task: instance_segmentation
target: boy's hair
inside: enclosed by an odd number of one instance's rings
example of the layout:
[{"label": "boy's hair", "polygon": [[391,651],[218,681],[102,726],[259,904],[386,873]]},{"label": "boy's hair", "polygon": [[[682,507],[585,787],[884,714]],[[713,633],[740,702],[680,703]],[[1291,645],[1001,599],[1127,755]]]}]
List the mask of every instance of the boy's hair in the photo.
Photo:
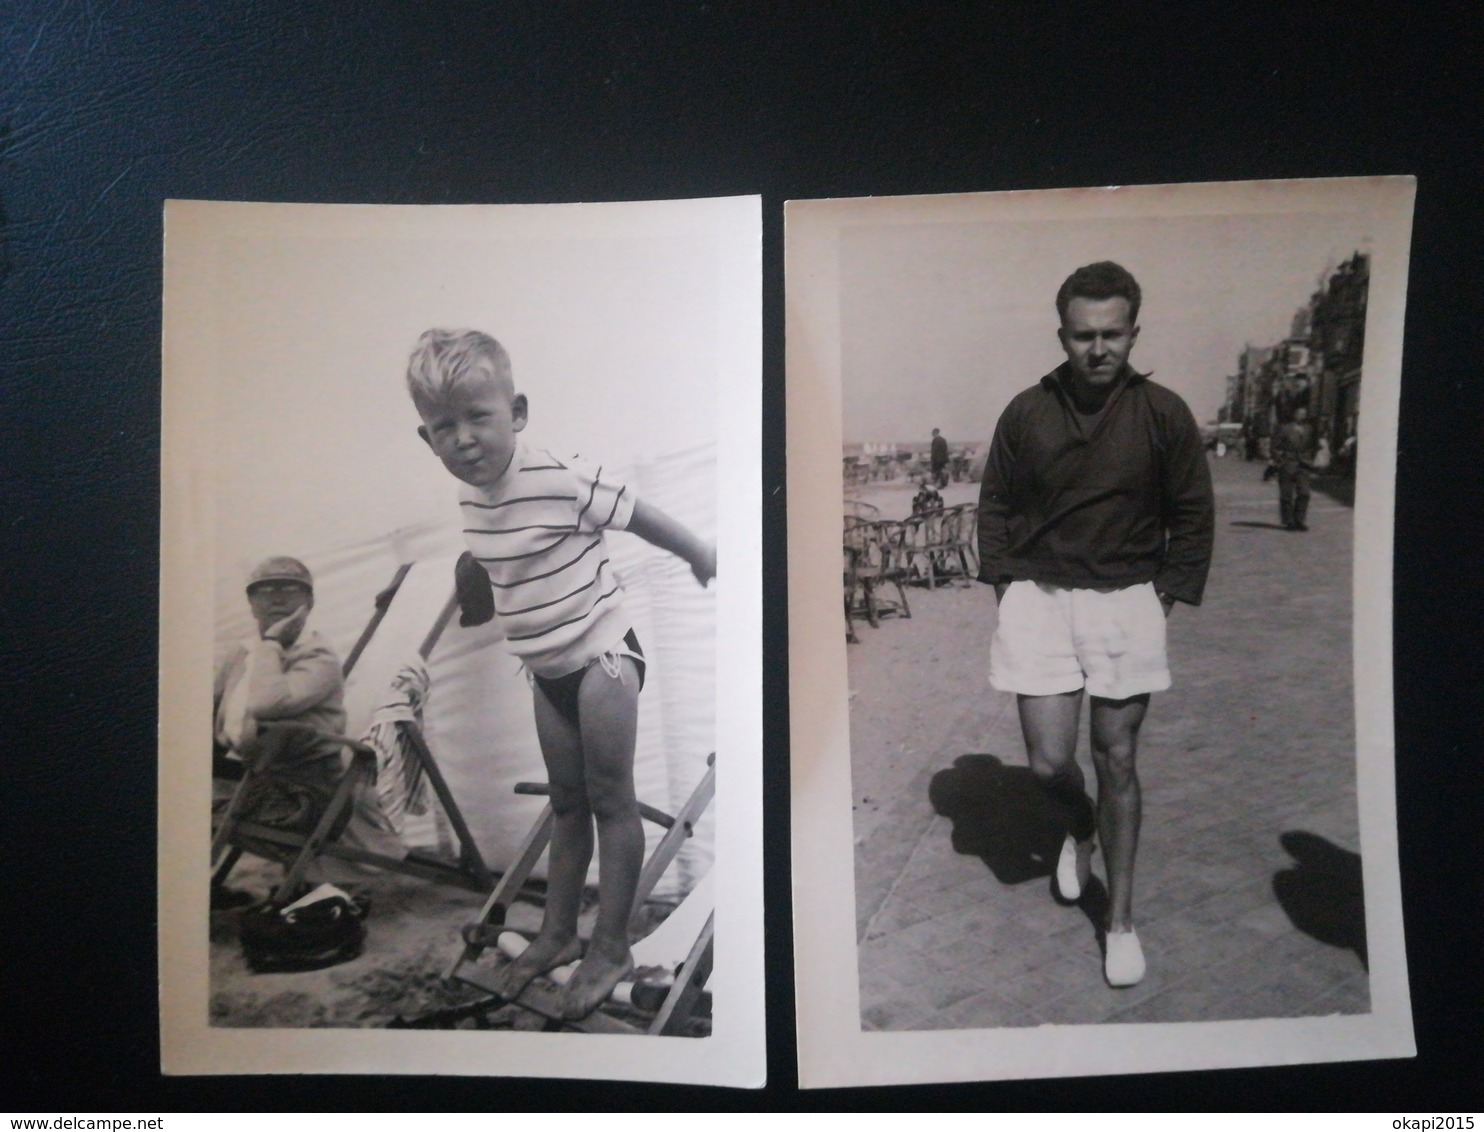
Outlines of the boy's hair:
[{"label": "boy's hair", "polygon": [[464,329],[434,329],[423,332],[410,356],[406,376],[407,387],[414,401],[437,403],[444,401],[450,391],[469,381],[484,378],[494,381],[509,394],[514,393],[511,363],[507,351],[497,340],[479,331]]},{"label": "boy's hair", "polygon": [[1101,261],[1078,268],[1064,281],[1056,295],[1056,306],[1059,318],[1064,324],[1070,302],[1074,297],[1099,301],[1117,297],[1125,298],[1129,304],[1130,323],[1136,324],[1141,304],[1141,288],[1131,273],[1117,263],[1110,261]]}]

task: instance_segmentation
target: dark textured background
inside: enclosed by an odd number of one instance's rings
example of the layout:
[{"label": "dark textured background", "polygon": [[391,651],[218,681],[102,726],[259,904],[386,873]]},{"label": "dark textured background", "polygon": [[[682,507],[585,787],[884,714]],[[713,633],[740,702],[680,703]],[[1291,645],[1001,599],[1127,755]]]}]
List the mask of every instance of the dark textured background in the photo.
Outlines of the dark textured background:
[{"label": "dark textured background", "polygon": [[[5,1038],[0,1106],[47,1111],[371,1108],[685,1107],[1298,1108],[1477,1109],[1481,1002],[1478,862],[1481,817],[1479,471],[1484,300],[1479,284],[1478,12],[1472,4],[1262,10],[1175,4],[758,5],[696,4],[127,3],[11,0],[0,11],[0,517],[0,688],[3,692],[0,1026]],[[1388,173],[1419,176],[1402,394],[1395,599],[1401,863],[1420,1057],[1413,1061],[1119,1078],[799,1094],[794,1087],[787,861],[787,715],[783,468],[782,201],[808,197]],[[757,192],[765,201],[767,643],[770,1086],[764,1094],[594,1083],[376,1078],[162,1079],[157,1072],[154,869],[161,203],[167,197],[343,202],[514,202],[665,198]]]}]

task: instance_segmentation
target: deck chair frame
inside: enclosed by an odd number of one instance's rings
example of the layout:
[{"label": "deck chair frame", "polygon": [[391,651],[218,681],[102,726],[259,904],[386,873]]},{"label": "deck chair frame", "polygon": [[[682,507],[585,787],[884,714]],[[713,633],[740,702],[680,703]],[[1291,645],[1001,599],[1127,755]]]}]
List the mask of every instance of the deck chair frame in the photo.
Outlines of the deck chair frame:
[{"label": "deck chair frame", "polygon": [[913,582],[925,581],[929,591],[952,582],[972,587],[977,571],[975,542],[976,505],[971,502],[919,513],[906,521],[911,525],[906,547],[909,569]]},{"label": "deck chair frame", "polygon": [[[495,877],[484,861],[463,814],[417,724],[402,720],[399,725],[452,827],[458,843],[457,859],[413,851],[400,859],[339,842],[337,827],[349,813],[359,786],[375,781],[376,750],[351,737],[316,735],[340,743],[351,759],[315,828],[307,836],[246,821],[237,816],[253,780],[269,771],[269,767],[247,767],[214,831],[211,850],[213,886],[223,883],[246,848],[235,841],[245,839],[271,844],[292,854],[283,879],[270,896],[275,903],[293,896],[311,862],[321,855],[481,892],[495,888]],[[378,629],[412,564],[400,565],[389,585],[376,596],[376,609],[344,663],[343,674],[348,676]],[[417,650],[426,661],[459,604],[452,594]],[[266,726],[301,728],[305,725],[277,723]]]},{"label": "deck chair frame", "polygon": [[[864,615],[872,628],[879,628],[883,617],[891,615],[906,619],[912,617],[904,585],[909,580],[907,534],[911,521],[847,519],[844,528],[844,543],[852,568],[849,572],[852,588],[851,601],[847,608],[847,625],[850,617]],[[895,588],[897,597],[894,602],[882,592],[888,584]],[[854,590],[859,590],[861,596],[858,603],[853,598]]]},{"label": "deck chair frame", "polygon": [[[601,1007],[582,1021],[562,1020],[558,993],[538,980],[526,988],[513,1004],[544,1018],[551,1029],[566,1028],[596,1033],[667,1035],[674,1033],[693,1012],[711,972],[714,948],[714,913],[708,917],[648,1026],[642,1029],[603,1013]],[[667,830],[643,865],[636,889],[631,934],[643,906],[712,801],[715,787],[715,754],[708,755],[706,772],[674,817],[641,802],[641,816]],[[476,924],[500,927],[549,843],[555,816],[548,802],[532,826],[513,862],[485,903]],[[491,1011],[508,1003],[497,992],[487,972],[475,966],[485,946],[466,943],[444,976],[447,980],[461,982],[496,996],[482,1006]],[[523,782],[515,785],[514,793],[541,796],[549,794],[548,784]]]}]

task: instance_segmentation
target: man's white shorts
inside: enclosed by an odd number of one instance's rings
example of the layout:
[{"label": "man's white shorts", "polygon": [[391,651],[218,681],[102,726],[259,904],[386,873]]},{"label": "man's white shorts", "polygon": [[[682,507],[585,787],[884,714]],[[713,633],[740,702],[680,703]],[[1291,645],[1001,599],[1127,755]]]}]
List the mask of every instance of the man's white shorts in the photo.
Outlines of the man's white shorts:
[{"label": "man's white shorts", "polygon": [[1166,689],[1172,684],[1167,661],[1164,609],[1151,582],[1113,591],[1063,588],[1020,579],[1009,586],[1000,604],[998,624],[990,645],[989,683],[997,690],[1028,695],[1052,695],[1086,688],[1091,695],[1117,700]]}]

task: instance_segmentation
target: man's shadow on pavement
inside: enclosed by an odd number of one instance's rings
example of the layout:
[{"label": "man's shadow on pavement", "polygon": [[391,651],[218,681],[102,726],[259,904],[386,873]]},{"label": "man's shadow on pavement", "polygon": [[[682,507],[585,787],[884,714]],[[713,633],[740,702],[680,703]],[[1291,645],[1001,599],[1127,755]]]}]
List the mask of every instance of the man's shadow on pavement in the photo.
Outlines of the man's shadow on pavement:
[{"label": "man's shadow on pavement", "polygon": [[[1067,814],[1050,798],[1027,766],[1008,766],[992,754],[965,754],[956,759],[952,767],[938,772],[931,780],[928,796],[936,812],[953,822],[951,844],[957,853],[981,858],[998,881],[1007,886],[1050,877],[1053,898],[1064,904],[1054,880],[1055,868],[1069,823]],[[1108,905],[1107,892],[1101,880],[1093,875],[1076,904],[1097,928],[1105,922]]]},{"label": "man's shadow on pavement", "polygon": [[1301,831],[1287,831],[1280,835],[1280,844],[1295,860],[1294,867],[1276,872],[1272,882],[1276,898],[1294,926],[1320,942],[1354,951],[1367,971],[1368,967],[1361,857],[1315,834]]},{"label": "man's shadow on pavement", "polygon": [[1230,522],[1229,526],[1243,528],[1287,531],[1287,529],[1281,523],[1277,523],[1261,521],[1239,520]]}]

